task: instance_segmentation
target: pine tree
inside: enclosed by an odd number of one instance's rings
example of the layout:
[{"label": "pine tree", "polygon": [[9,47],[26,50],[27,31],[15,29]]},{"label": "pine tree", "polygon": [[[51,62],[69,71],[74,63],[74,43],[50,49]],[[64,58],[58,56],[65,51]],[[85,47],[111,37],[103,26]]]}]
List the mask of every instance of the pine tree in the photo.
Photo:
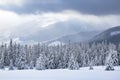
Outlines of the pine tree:
[{"label": "pine tree", "polygon": [[5,66],[9,66],[10,60],[9,59],[8,48],[6,43],[4,47],[5,48],[4,51],[5,49],[4,54],[4,64]]},{"label": "pine tree", "polygon": [[89,70],[93,70],[94,68],[93,69],[94,63],[94,59],[90,61],[89,64]]},{"label": "pine tree", "polygon": [[4,48],[3,43],[0,48],[0,69],[4,69]]},{"label": "pine tree", "polygon": [[45,66],[45,59],[43,54],[40,54],[39,58],[37,58],[36,65],[36,69],[38,70],[42,70],[46,69]]},{"label": "pine tree", "polygon": [[9,70],[14,70],[13,61],[11,59],[10,62]]},{"label": "pine tree", "polygon": [[110,51],[106,60],[106,64],[107,66],[105,70],[106,70],[110,71],[108,70],[114,70],[114,65],[117,64],[118,61],[117,56],[117,51],[113,50],[110,50]]},{"label": "pine tree", "polygon": [[30,69],[33,69],[34,67],[33,61],[30,61]]},{"label": "pine tree", "polygon": [[73,70],[78,70],[79,69],[79,65],[75,58],[73,54],[72,54],[69,61],[68,65],[68,69]]},{"label": "pine tree", "polygon": [[10,60],[13,59],[13,53],[14,55],[13,50],[13,42],[11,38],[9,46],[9,58]]},{"label": "pine tree", "polygon": [[18,58],[17,56],[17,61],[16,59],[17,63],[16,61],[17,67],[19,70],[24,69],[26,69],[27,65],[26,63],[27,63],[25,50],[24,49],[22,46],[19,50],[20,50],[19,53],[20,51]]}]

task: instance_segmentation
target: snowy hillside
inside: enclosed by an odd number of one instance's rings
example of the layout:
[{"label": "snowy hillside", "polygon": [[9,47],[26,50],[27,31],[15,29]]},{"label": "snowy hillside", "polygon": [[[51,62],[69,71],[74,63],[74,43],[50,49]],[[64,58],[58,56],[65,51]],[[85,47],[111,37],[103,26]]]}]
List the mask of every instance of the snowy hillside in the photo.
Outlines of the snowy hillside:
[{"label": "snowy hillside", "polygon": [[101,32],[102,31],[89,31],[85,32],[79,32],[72,34],[66,35],[58,38],[54,40],[49,41],[49,43],[52,43],[58,41],[66,43],[70,42],[69,41],[73,43],[86,42],[88,41]]},{"label": "snowy hillside", "polygon": [[120,42],[120,26],[115,26],[117,27],[110,28],[101,33],[94,37],[91,41],[95,42],[93,41],[97,42],[100,42],[105,41],[110,42],[115,44],[119,44]]},{"label": "snowy hillside", "polygon": [[63,69],[53,70],[45,70],[41,71],[37,70],[29,70],[13,71],[9,71],[5,70],[5,71],[0,70],[0,80],[120,80],[120,75],[119,77],[120,71],[120,67],[115,67],[116,70],[114,71],[107,71],[103,70],[106,68],[104,67],[94,67],[94,70],[89,70],[89,68],[87,67],[85,68],[80,68],[80,70],[69,70],[65,69],[61,70]]},{"label": "snowy hillside", "polygon": [[111,32],[111,36],[112,36],[120,34],[120,31],[113,31],[115,32]]}]

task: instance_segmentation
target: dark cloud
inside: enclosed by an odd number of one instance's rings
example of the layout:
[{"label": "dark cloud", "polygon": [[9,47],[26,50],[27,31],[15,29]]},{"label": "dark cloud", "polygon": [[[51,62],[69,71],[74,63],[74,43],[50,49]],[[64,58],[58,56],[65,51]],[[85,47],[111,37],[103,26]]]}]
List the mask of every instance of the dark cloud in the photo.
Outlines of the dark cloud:
[{"label": "dark cloud", "polygon": [[11,8],[8,9],[11,10],[15,11],[19,13],[35,13],[36,11],[43,12],[51,11],[52,12],[57,12],[65,10],[73,10],[78,11],[82,13],[89,14],[100,15],[115,14],[120,14],[120,0],[27,0],[25,4],[21,7],[16,7],[14,6]]},{"label": "dark cloud", "polygon": [[[119,14],[120,12],[120,8],[119,10],[120,7],[119,2],[120,4],[120,0],[70,0],[69,4],[67,1],[69,9],[77,10],[78,11],[89,14]],[[70,6],[71,5],[73,6]]]}]

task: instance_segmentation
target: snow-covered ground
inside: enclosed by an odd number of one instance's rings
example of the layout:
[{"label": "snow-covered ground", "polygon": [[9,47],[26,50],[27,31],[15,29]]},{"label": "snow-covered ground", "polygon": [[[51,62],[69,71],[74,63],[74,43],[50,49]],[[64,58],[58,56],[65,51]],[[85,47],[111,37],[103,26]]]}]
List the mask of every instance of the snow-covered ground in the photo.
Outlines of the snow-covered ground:
[{"label": "snow-covered ground", "polygon": [[56,70],[45,70],[41,71],[37,70],[19,70],[21,71],[17,70],[10,71],[6,70],[0,70],[0,80],[120,80],[120,67],[115,67],[116,70],[114,71],[104,71],[105,67],[94,67],[94,70],[89,70],[88,66],[87,68],[80,68],[80,70],[71,70],[63,69],[65,70],[60,69]]}]

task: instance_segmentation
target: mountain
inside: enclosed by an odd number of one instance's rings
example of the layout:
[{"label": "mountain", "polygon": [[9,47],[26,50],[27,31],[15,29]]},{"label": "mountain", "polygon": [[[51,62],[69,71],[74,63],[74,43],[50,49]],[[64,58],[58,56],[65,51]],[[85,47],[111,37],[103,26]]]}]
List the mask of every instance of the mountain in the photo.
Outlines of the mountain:
[{"label": "mountain", "polygon": [[113,27],[104,31],[96,36],[90,41],[95,42],[93,41],[97,42],[100,42],[105,41],[110,42],[116,44],[120,43],[120,26],[115,26],[117,27]]},{"label": "mountain", "polygon": [[[39,26],[41,26],[41,22],[38,20],[34,20],[36,21],[32,21],[28,23],[25,23],[19,26],[25,26],[24,28],[20,28],[19,31],[15,32],[20,34],[16,35],[18,34],[12,34],[16,36],[13,37],[18,37],[18,35],[21,41],[26,41],[26,42],[30,41],[41,42],[47,41],[54,40],[57,38],[59,38],[65,35],[73,34],[82,36],[81,38],[85,37],[79,34],[75,34],[75,33],[84,32],[95,31],[96,29],[97,28],[91,25],[88,25],[81,23],[81,25],[79,21],[71,20],[66,21],[62,22],[63,21],[59,22],[58,22],[54,24],[49,25],[49,26],[43,28]],[[71,35],[69,36],[73,36],[75,35]],[[70,39],[72,42],[71,38]],[[79,37],[78,39],[80,39]]]},{"label": "mountain", "polygon": [[88,31],[84,32],[81,32],[77,33],[64,36],[61,37],[54,40],[52,40],[48,43],[52,43],[51,44],[56,42],[59,43],[57,42],[68,43],[70,41],[72,43],[82,42],[86,42],[90,40],[91,38],[92,40],[92,36],[93,37],[99,33],[101,32],[99,31]]}]

